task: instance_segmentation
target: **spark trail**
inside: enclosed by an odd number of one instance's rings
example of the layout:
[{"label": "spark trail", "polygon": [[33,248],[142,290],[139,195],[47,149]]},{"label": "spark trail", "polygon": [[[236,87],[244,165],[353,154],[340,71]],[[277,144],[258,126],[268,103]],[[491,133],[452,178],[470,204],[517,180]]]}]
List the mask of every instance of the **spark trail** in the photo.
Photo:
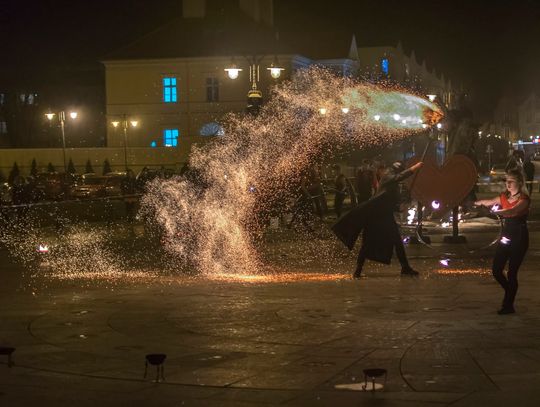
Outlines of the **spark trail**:
[{"label": "spark trail", "polygon": [[285,83],[274,90],[268,102],[256,117],[230,114],[224,121],[225,135],[205,146],[193,150],[190,159],[191,177],[153,182],[142,201],[143,212],[157,223],[163,231],[166,249],[183,263],[203,273],[214,274],[250,274],[263,271],[264,267],[257,245],[269,216],[279,212],[297,191],[302,177],[310,166],[348,146],[365,147],[378,144],[389,144],[436,123],[442,118],[442,113],[436,105],[420,97],[392,88],[356,82],[349,78],[341,78],[321,69],[311,69],[296,74],[293,81]]}]

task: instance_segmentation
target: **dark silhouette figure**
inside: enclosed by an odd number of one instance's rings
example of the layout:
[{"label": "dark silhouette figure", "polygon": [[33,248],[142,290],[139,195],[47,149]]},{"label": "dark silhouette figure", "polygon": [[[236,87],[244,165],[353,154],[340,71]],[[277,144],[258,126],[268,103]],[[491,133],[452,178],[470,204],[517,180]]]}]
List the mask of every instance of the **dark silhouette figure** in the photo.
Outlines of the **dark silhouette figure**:
[{"label": "dark silhouette figure", "polygon": [[137,192],[137,181],[134,174],[133,170],[129,169],[128,168],[125,179],[122,182],[121,189],[122,187],[122,193],[124,196],[124,200],[127,220],[131,223],[135,219],[136,209],[138,199],[135,195]]},{"label": "dark silhouette figure", "polygon": [[534,179],[535,171],[535,167],[534,165],[529,158],[524,164],[523,166],[523,170],[525,174],[525,177],[527,189],[530,196],[532,193],[532,188]]},{"label": "dark silhouette figure", "polygon": [[424,164],[420,162],[403,171],[401,163],[396,163],[382,174],[379,188],[375,196],[363,204],[354,209],[340,219],[332,228],[336,234],[346,245],[351,251],[360,233],[363,232],[362,243],[357,262],[357,266],[353,276],[356,278],[360,277],[365,260],[368,259],[386,264],[390,263],[394,249],[402,267],[401,271],[402,275],[418,275],[418,272],[412,269],[408,262],[399,229],[394,217],[394,213],[399,206],[401,199],[399,183],[410,176]]},{"label": "dark silhouette figure", "polygon": [[341,217],[343,206],[344,201],[347,193],[347,186],[346,179],[345,175],[341,171],[340,165],[335,165],[333,168],[335,172],[334,188],[335,190],[334,204],[334,208],[337,218]]},{"label": "dark silhouette figure", "polygon": [[375,174],[371,167],[369,160],[364,160],[362,166],[358,170],[355,177],[355,188],[357,193],[358,203],[361,203],[366,201],[372,197],[376,182],[375,179]]}]

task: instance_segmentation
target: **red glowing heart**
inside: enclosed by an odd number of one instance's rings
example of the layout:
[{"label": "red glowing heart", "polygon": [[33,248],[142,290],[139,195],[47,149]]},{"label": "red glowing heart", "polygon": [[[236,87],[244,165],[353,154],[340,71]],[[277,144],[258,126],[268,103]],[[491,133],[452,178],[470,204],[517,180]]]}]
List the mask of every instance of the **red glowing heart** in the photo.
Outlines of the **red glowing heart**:
[{"label": "red glowing heart", "polygon": [[409,179],[409,188],[412,184],[411,196],[418,201],[425,205],[430,205],[436,201],[440,203],[440,209],[450,209],[460,204],[467,196],[477,181],[478,174],[475,166],[471,159],[464,155],[453,155],[446,160],[442,167],[431,161],[426,161],[421,169]]}]

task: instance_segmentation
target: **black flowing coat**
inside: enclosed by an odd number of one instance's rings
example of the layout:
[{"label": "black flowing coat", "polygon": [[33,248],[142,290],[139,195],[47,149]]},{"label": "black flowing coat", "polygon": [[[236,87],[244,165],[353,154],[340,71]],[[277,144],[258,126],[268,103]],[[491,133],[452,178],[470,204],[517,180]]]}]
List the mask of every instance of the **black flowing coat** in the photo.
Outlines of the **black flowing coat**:
[{"label": "black flowing coat", "polygon": [[412,171],[406,170],[398,174],[384,177],[378,192],[374,197],[354,208],[338,220],[332,227],[333,232],[348,248],[352,250],[360,234],[363,233],[362,245],[365,249],[367,259],[386,264],[390,264],[396,240],[401,239],[398,226],[395,221],[394,214],[400,202],[399,182],[412,175]]}]

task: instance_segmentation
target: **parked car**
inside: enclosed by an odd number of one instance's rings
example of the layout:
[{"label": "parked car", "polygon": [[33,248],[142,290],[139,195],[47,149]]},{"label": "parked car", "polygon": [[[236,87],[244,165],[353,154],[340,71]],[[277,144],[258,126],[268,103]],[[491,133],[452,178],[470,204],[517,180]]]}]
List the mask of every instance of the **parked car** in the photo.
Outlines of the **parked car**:
[{"label": "parked car", "polygon": [[121,186],[125,176],[121,173],[111,173],[101,176],[91,173],[82,175],[80,180],[71,190],[71,196],[74,198],[94,198],[110,196],[118,196],[122,194],[122,190]]},{"label": "parked car", "polygon": [[35,195],[35,200],[60,200],[65,198],[70,189],[70,185],[72,184],[71,175],[69,174],[54,172],[43,172],[38,174],[34,177]]},{"label": "parked car", "polygon": [[111,172],[113,173],[108,173],[104,176],[107,177],[106,185],[106,189],[105,196],[118,196],[123,194],[122,187],[123,182],[126,178],[126,172]]},{"label": "parked car", "polygon": [[166,168],[156,169],[149,169],[145,166],[139,173],[136,177],[137,186],[139,190],[144,190],[146,184],[151,181],[157,178],[165,179],[169,179],[175,175],[174,170]]}]

